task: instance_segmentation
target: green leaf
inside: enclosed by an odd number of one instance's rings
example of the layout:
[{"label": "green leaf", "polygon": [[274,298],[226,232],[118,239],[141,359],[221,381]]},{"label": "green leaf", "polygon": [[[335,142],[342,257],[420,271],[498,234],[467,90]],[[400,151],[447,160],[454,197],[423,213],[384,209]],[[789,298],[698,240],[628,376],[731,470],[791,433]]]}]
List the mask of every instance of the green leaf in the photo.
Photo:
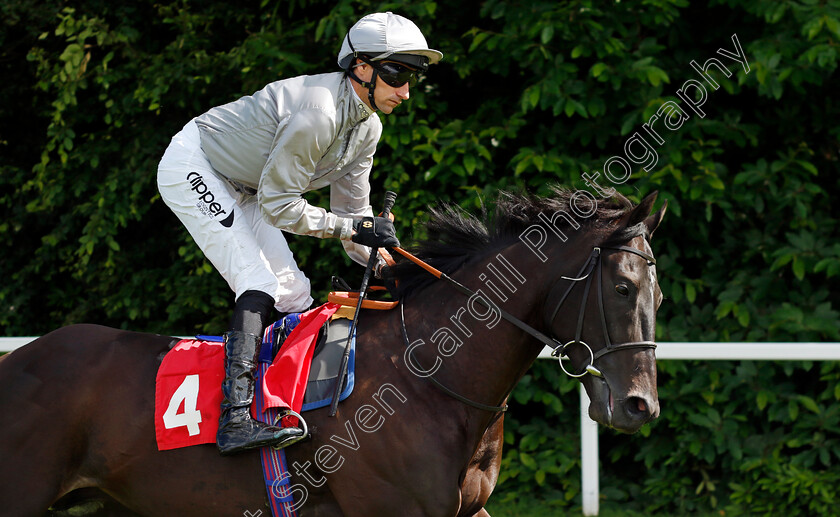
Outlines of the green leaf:
[{"label": "green leaf", "polygon": [[798,395],[797,400],[807,409],[817,414],[820,414],[820,409],[816,403],[813,399],[807,396],[803,395]]},{"label": "green leaf", "polygon": [[519,456],[522,464],[531,469],[536,470],[537,468],[537,464],[533,457],[526,453],[520,452]]},{"label": "green leaf", "polygon": [[699,426],[707,428],[714,428],[715,424],[710,420],[708,416],[700,414],[693,414],[688,416],[688,420],[692,423]]},{"label": "green leaf", "polygon": [[542,29],[541,34],[541,41],[543,45],[548,44],[554,36],[554,24],[548,24]]},{"label": "green leaf", "polygon": [[824,19],[825,26],[833,33],[835,38],[840,38],[840,21],[836,18],[825,16]]},{"label": "green leaf", "polygon": [[536,108],[539,102],[540,96],[540,89],[535,86],[528,89],[528,99],[531,107]]},{"label": "green leaf", "polygon": [[768,393],[763,390],[757,393],[756,398],[756,402],[758,409],[763,411],[766,407],[768,403]]},{"label": "green leaf", "polygon": [[707,183],[713,188],[719,190],[725,190],[726,188],[724,183],[719,177],[715,176],[707,176]]},{"label": "green leaf", "polygon": [[464,155],[463,163],[465,169],[470,176],[476,169],[476,159],[474,155],[468,153]]},{"label": "green leaf", "polygon": [[806,34],[808,40],[812,40],[819,32],[822,28],[823,24],[823,20],[820,18],[813,18],[803,26],[802,29]]},{"label": "green leaf", "polygon": [[649,82],[654,86],[657,86],[663,82],[668,83],[669,79],[668,75],[661,69],[657,67],[648,67],[646,70],[646,74]]},{"label": "green leaf", "polygon": [[799,407],[793,399],[788,402],[788,411],[791,421],[795,421],[797,419],[799,412]]},{"label": "green leaf", "polygon": [[487,32],[478,32],[475,36],[467,52],[472,52],[478,48],[482,43],[486,39],[491,35]]},{"label": "green leaf", "polygon": [[316,42],[320,41],[323,36],[325,28],[327,24],[328,18],[322,18],[318,24],[316,28],[315,37]]},{"label": "green leaf", "polygon": [[696,299],[696,292],[695,288],[693,284],[689,282],[685,284],[685,295],[688,302],[693,304]]},{"label": "green leaf", "polygon": [[811,163],[803,160],[796,160],[796,164],[797,163],[801,166],[807,171],[813,175],[816,176],[818,175],[818,168]]},{"label": "green leaf", "polygon": [[792,267],[794,274],[799,281],[803,280],[805,275],[805,266],[804,261],[797,256],[793,256],[793,263]]}]

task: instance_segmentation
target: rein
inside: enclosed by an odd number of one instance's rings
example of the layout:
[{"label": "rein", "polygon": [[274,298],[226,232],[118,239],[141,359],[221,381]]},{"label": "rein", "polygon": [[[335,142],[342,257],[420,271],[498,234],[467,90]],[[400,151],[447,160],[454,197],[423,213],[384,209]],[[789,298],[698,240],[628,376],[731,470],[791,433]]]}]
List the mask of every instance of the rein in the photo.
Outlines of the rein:
[{"label": "rein", "polygon": [[[645,259],[649,265],[656,265],[656,260],[651,256],[639,250],[626,246],[615,247],[594,247],[589,259],[579,272],[576,278],[562,277],[560,279],[573,282],[566,290],[550,314],[546,313],[546,321],[549,329],[560,308],[578,281],[586,280],[578,321],[575,339],[564,344],[555,338],[545,335],[444,273],[401,248],[395,246],[393,250],[402,255],[437,278],[446,282],[462,293],[471,297],[489,309],[498,311],[502,318],[513,324],[545,345],[553,349],[552,356],[559,357],[561,369],[571,377],[579,378],[587,374],[603,377],[602,373],[594,365],[595,361],[606,354],[621,350],[636,348],[656,348],[655,342],[649,341],[630,342],[613,345],[610,341],[603,304],[602,282],[601,249],[607,249],[633,253]],[[606,345],[595,354],[591,347],[580,339],[582,331],[586,305],[592,280],[592,273],[597,266],[598,304]],[[564,350],[571,344],[582,344],[589,352],[590,360],[581,373],[573,374],[567,371],[562,362]],[[432,376],[427,376],[429,380],[446,394],[468,405],[485,411],[502,412],[507,410],[507,406],[492,406],[479,403],[462,396],[443,385]],[[400,307],[401,326],[402,334],[406,346],[410,348],[410,341],[406,330],[403,303]],[[549,292],[548,300],[558,290],[559,280]]]},{"label": "rein", "polygon": [[[488,405],[473,401],[461,395],[447,387],[441,383],[430,374],[427,378],[438,388],[446,394],[465,404],[475,408],[496,413],[501,412],[506,412],[508,409],[508,405],[500,406],[496,406]],[[400,303],[400,318],[402,335],[406,346],[410,346],[410,340],[407,333],[404,314],[404,303]]]}]

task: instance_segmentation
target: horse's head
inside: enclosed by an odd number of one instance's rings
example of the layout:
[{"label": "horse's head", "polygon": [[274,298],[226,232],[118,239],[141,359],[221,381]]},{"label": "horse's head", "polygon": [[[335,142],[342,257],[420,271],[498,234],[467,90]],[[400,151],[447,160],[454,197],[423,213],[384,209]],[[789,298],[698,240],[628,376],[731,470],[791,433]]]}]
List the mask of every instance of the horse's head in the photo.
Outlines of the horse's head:
[{"label": "horse's head", "polygon": [[596,422],[630,434],[659,415],[655,357],[655,317],[662,298],[656,275],[655,262],[649,240],[665,214],[665,205],[654,215],[649,215],[656,197],[654,192],[618,219],[606,240],[595,243],[583,253],[589,257],[575,277],[562,277],[550,292],[547,302],[551,330],[566,346],[555,351],[568,356],[573,366],[563,368],[571,375],[580,377],[591,400],[589,414]]},{"label": "horse's head", "polygon": [[[506,310],[527,314],[525,323],[509,312],[489,310],[499,318],[485,328],[493,330],[494,340],[483,336],[483,346],[471,348],[473,357],[462,351],[456,356],[472,366],[478,361],[489,361],[488,367],[496,367],[500,354],[507,354],[511,388],[545,344],[556,345],[555,352],[569,357],[572,361],[560,365],[571,375],[581,377],[592,402],[589,411],[595,421],[622,431],[634,432],[659,414],[654,353],[655,317],[661,298],[649,241],[664,215],[665,207],[649,216],[657,194],[648,195],[637,207],[619,195],[600,204],[592,196],[557,188],[551,198],[502,193],[492,217],[481,220],[451,206],[432,211],[432,217],[426,228],[430,237],[417,252],[426,263],[413,256],[407,262],[388,269],[385,275],[400,282],[398,294],[403,299],[439,278],[448,282],[434,302],[441,303],[455,284],[462,293],[471,294],[467,313],[483,323],[487,318],[472,310],[477,294],[451,277],[460,273],[465,283],[476,284],[475,276],[484,283],[486,303],[507,302]],[[450,320],[460,327],[464,302],[455,297]],[[514,325],[494,328],[502,317]],[[541,321],[548,335],[529,325]],[[514,334],[534,346],[521,347]],[[567,213],[568,208],[578,216],[577,220]],[[512,281],[498,264],[511,274]],[[525,283],[530,289],[518,290]]]}]

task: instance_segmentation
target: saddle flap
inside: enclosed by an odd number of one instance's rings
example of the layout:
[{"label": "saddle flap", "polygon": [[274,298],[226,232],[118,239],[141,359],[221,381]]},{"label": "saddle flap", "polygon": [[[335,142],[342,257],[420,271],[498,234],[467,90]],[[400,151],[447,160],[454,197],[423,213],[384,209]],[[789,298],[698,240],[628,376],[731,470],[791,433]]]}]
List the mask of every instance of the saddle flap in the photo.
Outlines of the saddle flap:
[{"label": "saddle flap", "polygon": [[[306,411],[325,406],[330,404],[341,361],[344,351],[352,322],[344,318],[338,318],[327,322],[323,328],[323,332],[315,351],[311,364],[306,390],[301,411]],[[354,385],[355,340],[354,335],[351,346],[346,383],[338,400],[342,400],[351,394]]]}]

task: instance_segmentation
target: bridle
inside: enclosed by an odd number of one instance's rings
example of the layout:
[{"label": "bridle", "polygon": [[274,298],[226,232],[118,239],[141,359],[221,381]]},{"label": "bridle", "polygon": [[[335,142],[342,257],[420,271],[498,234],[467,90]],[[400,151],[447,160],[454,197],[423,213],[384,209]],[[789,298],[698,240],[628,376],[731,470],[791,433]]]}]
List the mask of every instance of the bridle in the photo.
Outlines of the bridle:
[{"label": "bridle", "polygon": [[[445,281],[464,294],[469,296],[489,309],[496,311],[506,320],[554,350],[551,355],[559,358],[561,369],[571,377],[580,378],[588,373],[598,377],[604,376],[595,366],[595,361],[603,356],[616,351],[636,348],[641,349],[656,349],[656,343],[652,341],[640,341],[617,344],[612,344],[609,336],[603,302],[601,250],[613,250],[633,253],[645,259],[650,267],[657,263],[653,257],[637,249],[626,246],[607,247],[603,246],[596,246],[585,264],[574,278],[561,276],[551,289],[546,300],[551,300],[559,289],[561,280],[572,281],[551,312],[545,312],[546,327],[552,329],[554,319],[565,301],[578,282],[586,280],[578,320],[575,339],[564,344],[554,337],[547,336],[499,307],[489,300],[399,247],[392,249],[440,279]],[[580,339],[582,332],[586,306],[593,277],[592,273],[597,267],[598,305],[606,345],[595,353],[590,346]],[[571,373],[563,366],[564,352],[571,344],[580,344],[589,351],[590,359],[588,364],[584,365],[579,373]],[[494,406],[478,403],[458,394],[445,386],[430,375],[425,377],[445,393],[470,406],[487,411],[498,412],[507,410],[507,406]],[[406,327],[403,301],[400,305],[400,317],[402,334],[406,347],[411,347]]]},{"label": "bridle", "polygon": [[[568,281],[572,282],[564,292],[552,311],[546,313],[546,325],[550,329],[557,314],[565,301],[578,282],[586,280],[574,339],[562,345],[555,346],[551,356],[560,357],[560,365],[562,370],[571,377],[582,377],[587,373],[600,377],[604,375],[595,367],[595,363],[599,358],[616,351],[635,348],[644,349],[648,348],[655,349],[657,345],[654,341],[639,341],[613,344],[610,338],[604,309],[603,296],[601,250],[612,250],[628,252],[638,255],[647,261],[648,266],[656,265],[656,261],[653,257],[637,249],[626,246],[608,247],[599,247],[595,246],[589,258],[575,278],[563,276],[552,288],[546,300],[551,300],[561,287],[560,281]],[[581,339],[586,308],[594,270],[597,270],[597,279],[598,289],[597,298],[601,324],[605,345],[594,354],[591,347]],[[573,344],[583,345],[589,353],[591,361],[578,373],[571,373],[564,368],[562,359],[567,347]]]}]

